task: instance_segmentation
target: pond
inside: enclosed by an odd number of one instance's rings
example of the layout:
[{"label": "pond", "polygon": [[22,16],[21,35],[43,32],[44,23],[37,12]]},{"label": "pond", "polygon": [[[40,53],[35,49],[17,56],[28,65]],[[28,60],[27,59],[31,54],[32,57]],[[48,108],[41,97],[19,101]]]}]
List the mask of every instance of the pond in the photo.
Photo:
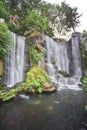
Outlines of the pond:
[{"label": "pond", "polygon": [[87,130],[87,114],[85,111],[85,106],[87,103],[87,95],[83,90],[79,91],[72,90],[68,89],[63,89],[65,90],[58,91],[58,92],[42,94],[26,95],[27,96],[22,95],[18,95],[15,99],[10,100],[9,102],[3,103],[1,101],[0,106],[0,130]]}]

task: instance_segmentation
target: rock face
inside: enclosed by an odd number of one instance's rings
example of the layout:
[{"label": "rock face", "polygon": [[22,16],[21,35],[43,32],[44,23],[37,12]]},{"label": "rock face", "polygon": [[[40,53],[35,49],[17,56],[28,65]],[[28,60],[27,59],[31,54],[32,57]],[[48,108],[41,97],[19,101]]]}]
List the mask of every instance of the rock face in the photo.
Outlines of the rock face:
[{"label": "rock face", "polygon": [[45,83],[41,86],[43,86],[43,92],[52,92],[56,90],[55,86],[51,83],[45,82],[47,83]]},{"label": "rock face", "polygon": [[3,74],[3,61],[0,60],[0,76],[4,75]]}]

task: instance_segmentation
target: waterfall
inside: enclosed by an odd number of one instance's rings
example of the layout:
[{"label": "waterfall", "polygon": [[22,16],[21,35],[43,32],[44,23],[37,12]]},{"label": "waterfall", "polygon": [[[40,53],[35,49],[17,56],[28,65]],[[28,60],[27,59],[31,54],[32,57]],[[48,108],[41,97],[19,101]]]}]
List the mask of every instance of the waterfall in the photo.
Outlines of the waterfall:
[{"label": "waterfall", "polygon": [[[46,41],[47,54],[46,61],[46,65],[48,73],[50,76],[51,80],[57,84],[58,84],[59,87],[57,88],[60,90],[66,88],[74,89],[76,90],[80,90],[82,89],[78,86],[81,85],[80,79],[82,75],[81,61],[80,50],[79,40],[77,36],[76,37],[72,37],[71,42],[72,43],[61,42],[57,42],[49,37],[48,36],[44,36],[44,38]],[[71,74],[70,69],[71,67],[72,72]],[[71,50],[69,49],[71,48]],[[69,47],[70,45],[70,48]]]},{"label": "waterfall", "polygon": [[82,76],[82,72],[81,61],[81,57],[80,48],[79,41],[79,37],[75,36],[77,37],[72,37],[71,41],[72,51],[72,57],[73,71],[73,75],[78,77],[79,75],[81,77]]},{"label": "waterfall", "polygon": [[5,62],[5,70],[4,79],[4,83],[9,87],[11,87],[15,85],[16,83],[21,82],[23,81],[24,77],[24,56],[25,42],[25,38],[20,36],[15,35],[17,34],[12,33],[12,40],[13,44],[11,45],[10,46],[10,50]]},{"label": "waterfall", "polygon": [[[66,43],[59,43],[59,44],[49,37],[47,36],[44,38],[46,38],[47,48],[47,66],[49,67],[47,67],[49,75],[56,81],[55,69],[56,68],[56,70],[61,71],[67,71],[65,72],[69,73],[69,62],[67,52],[67,47]],[[54,65],[52,63],[52,59],[53,59],[55,63],[55,67],[54,69]]]}]

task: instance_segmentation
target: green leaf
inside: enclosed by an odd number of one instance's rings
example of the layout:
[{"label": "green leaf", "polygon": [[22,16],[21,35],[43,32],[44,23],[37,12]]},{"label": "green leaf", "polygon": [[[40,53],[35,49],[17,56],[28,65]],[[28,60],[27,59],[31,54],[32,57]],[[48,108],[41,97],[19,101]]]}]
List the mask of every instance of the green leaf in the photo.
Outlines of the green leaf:
[{"label": "green leaf", "polygon": [[43,89],[42,87],[39,87],[38,90],[39,93],[42,93]]}]

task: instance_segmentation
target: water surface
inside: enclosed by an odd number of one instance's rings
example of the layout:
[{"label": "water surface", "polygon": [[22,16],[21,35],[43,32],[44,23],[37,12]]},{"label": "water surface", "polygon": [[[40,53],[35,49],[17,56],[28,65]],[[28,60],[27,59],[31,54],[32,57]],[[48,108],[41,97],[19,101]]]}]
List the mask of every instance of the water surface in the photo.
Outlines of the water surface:
[{"label": "water surface", "polygon": [[1,103],[0,108],[0,130],[87,130],[87,116],[84,110],[85,106],[87,103],[87,95],[83,90],[79,91],[78,91],[67,89],[63,90],[61,90],[61,91],[48,94],[39,94],[24,96],[18,96],[10,101],[5,103]]}]

